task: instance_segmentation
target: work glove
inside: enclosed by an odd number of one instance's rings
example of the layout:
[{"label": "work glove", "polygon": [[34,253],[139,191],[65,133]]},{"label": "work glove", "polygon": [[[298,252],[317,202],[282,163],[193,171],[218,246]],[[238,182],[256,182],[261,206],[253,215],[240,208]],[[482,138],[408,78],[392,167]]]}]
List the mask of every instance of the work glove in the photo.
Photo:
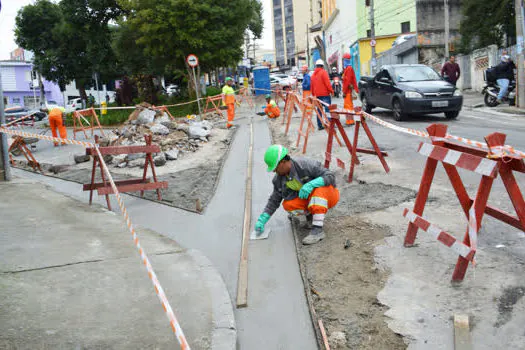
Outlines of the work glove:
[{"label": "work glove", "polygon": [[260,234],[260,233],[264,232],[265,225],[269,220],[271,216],[267,213],[266,214],[265,212],[260,215],[256,224],[255,227],[256,232]]},{"label": "work glove", "polygon": [[299,198],[303,199],[307,199],[315,188],[321,187],[325,185],[323,177],[319,177],[303,185],[299,192]]}]

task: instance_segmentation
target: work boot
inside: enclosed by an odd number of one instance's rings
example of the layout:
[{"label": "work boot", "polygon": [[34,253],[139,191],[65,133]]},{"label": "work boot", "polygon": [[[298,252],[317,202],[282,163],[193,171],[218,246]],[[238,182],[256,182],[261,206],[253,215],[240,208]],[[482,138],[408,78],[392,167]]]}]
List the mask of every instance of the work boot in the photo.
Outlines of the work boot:
[{"label": "work boot", "polygon": [[316,243],[320,241],[325,238],[325,233],[324,235],[323,227],[313,225],[309,235],[305,237],[301,242],[305,245],[311,245]]},{"label": "work boot", "polygon": [[306,217],[306,221],[302,226],[303,229],[312,229],[313,215],[311,214],[307,214]]}]

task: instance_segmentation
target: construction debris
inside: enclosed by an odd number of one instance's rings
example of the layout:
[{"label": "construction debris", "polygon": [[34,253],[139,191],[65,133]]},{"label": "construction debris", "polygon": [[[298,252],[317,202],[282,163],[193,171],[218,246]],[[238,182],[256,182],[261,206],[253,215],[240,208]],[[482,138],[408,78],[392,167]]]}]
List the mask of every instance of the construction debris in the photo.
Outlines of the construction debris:
[{"label": "construction debris", "polygon": [[[168,161],[172,161],[176,160],[183,154],[197,151],[202,143],[207,143],[214,125],[220,121],[212,115],[208,120],[199,121],[198,118],[175,120],[171,119],[167,113],[154,108],[153,106],[147,103],[142,103],[131,113],[127,121],[118,129],[114,130],[116,138],[105,143],[113,145],[130,146],[144,145],[144,135],[149,134],[153,135],[152,141],[160,146],[162,153],[156,155],[154,160],[156,166],[162,166]],[[129,167],[143,167],[145,154],[131,154],[129,155],[121,155],[113,159],[113,165],[120,168]]]}]

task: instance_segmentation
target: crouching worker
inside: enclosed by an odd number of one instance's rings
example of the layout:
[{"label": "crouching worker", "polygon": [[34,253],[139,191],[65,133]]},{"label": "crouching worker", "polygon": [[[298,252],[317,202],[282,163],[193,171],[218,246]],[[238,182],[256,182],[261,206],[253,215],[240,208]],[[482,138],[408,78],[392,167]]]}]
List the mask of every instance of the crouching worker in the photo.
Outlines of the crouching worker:
[{"label": "crouching worker", "polygon": [[278,118],[280,115],[280,110],[275,100],[271,99],[271,95],[267,94],[266,97],[267,105],[264,111],[267,116],[272,119],[274,118]]},{"label": "crouching worker", "polygon": [[324,238],[323,225],[325,216],[328,210],[336,205],[339,200],[339,192],[336,187],[334,174],[328,169],[322,167],[321,163],[307,158],[291,158],[286,148],[280,145],[272,145],[266,151],[264,160],[268,167],[268,171],[277,173],[273,179],[273,191],[263,212],[260,216],[255,226],[255,230],[259,233],[263,232],[266,224],[283,201],[283,209],[294,215],[306,215],[308,225],[311,229],[310,234],[301,241],[306,245],[315,244]]}]

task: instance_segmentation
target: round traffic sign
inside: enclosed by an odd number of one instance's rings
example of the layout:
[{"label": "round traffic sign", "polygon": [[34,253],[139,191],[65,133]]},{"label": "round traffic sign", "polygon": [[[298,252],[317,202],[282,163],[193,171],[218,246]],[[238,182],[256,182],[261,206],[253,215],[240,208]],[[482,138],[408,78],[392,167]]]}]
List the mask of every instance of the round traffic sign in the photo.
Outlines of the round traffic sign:
[{"label": "round traffic sign", "polygon": [[376,45],[376,40],[372,39],[370,42],[370,46],[372,47],[375,47]]},{"label": "round traffic sign", "polygon": [[195,67],[199,64],[197,56],[193,54],[191,54],[187,56],[186,60],[189,66],[191,67]]}]

